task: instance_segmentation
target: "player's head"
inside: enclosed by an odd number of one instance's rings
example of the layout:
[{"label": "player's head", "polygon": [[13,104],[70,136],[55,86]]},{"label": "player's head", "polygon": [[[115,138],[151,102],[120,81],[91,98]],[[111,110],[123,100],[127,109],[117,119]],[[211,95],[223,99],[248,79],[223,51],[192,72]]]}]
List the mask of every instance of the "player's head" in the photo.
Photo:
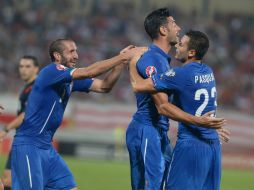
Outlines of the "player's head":
[{"label": "player's head", "polygon": [[60,39],[53,41],[50,45],[49,49],[49,53],[51,60],[52,61],[63,65],[69,67],[74,68],[76,63],[78,59],[77,47],[74,41],[70,39]]},{"label": "player's head", "polygon": [[22,57],[19,62],[19,73],[22,80],[26,82],[30,82],[34,80],[35,79],[37,74],[39,70],[39,64],[37,58],[33,56],[29,55],[26,55]]},{"label": "player's head", "polygon": [[146,31],[152,40],[155,40],[162,37],[166,39],[170,45],[174,46],[178,41],[178,34],[181,29],[180,28],[175,22],[175,21],[168,8],[160,8],[162,9],[158,9],[152,12],[145,18],[144,25]]},{"label": "player's head", "polygon": [[187,32],[176,45],[176,59],[184,63],[185,62],[188,60],[190,60],[194,61],[194,60],[198,61],[202,60],[202,59],[206,53],[209,47],[209,40],[206,34],[203,33],[199,31],[194,31],[190,30],[192,31]]}]

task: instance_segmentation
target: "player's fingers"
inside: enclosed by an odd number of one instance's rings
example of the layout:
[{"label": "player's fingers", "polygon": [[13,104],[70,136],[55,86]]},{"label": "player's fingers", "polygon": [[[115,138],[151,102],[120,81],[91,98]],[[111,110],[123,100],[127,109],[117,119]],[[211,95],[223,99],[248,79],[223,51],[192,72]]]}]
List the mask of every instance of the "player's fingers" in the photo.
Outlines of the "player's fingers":
[{"label": "player's fingers", "polygon": [[214,116],[215,111],[213,110],[211,111],[210,111],[204,114],[204,116],[211,116],[209,117]]},{"label": "player's fingers", "polygon": [[137,46],[131,45],[128,46],[122,50],[121,49],[120,54],[124,53],[129,50],[135,48]]}]

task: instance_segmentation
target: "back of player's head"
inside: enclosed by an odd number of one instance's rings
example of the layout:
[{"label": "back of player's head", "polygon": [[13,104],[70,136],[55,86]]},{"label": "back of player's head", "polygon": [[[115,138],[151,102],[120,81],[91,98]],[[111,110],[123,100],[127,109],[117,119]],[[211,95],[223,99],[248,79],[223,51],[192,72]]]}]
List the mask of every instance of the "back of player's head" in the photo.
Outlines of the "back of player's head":
[{"label": "back of player's head", "polygon": [[49,54],[52,62],[54,62],[55,61],[54,52],[58,52],[58,53],[62,54],[62,53],[64,50],[64,46],[63,42],[68,41],[74,41],[70,39],[65,38],[67,39],[58,39],[52,42],[49,47]]},{"label": "back of player's head", "polygon": [[150,37],[153,40],[158,38],[159,34],[160,27],[166,24],[167,24],[168,20],[166,19],[171,16],[172,16],[169,9],[167,8],[161,8],[152,12],[145,18],[144,25],[146,32]]},{"label": "back of player's head", "polygon": [[190,39],[188,45],[188,49],[191,50],[195,50],[196,54],[195,53],[195,57],[197,60],[201,60],[203,58],[207,51],[209,47],[209,40],[206,34],[204,33],[203,32],[190,30],[185,35],[189,37]]},{"label": "back of player's head", "polygon": [[32,60],[33,64],[35,67],[39,67],[39,63],[37,58],[35,56],[29,55],[25,55],[20,59],[25,59]]}]

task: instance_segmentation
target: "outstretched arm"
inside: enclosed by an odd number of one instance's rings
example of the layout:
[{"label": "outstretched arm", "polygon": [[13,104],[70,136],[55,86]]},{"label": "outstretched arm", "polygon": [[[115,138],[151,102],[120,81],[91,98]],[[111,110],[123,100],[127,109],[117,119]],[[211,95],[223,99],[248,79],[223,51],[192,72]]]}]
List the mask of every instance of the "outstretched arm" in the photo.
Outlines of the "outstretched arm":
[{"label": "outstretched arm", "polygon": [[15,129],[19,127],[23,121],[25,113],[23,112],[22,112],[7,125],[5,126],[4,130],[0,131],[0,140],[1,142],[10,130]]},{"label": "outstretched arm", "polygon": [[145,47],[137,47],[129,49],[128,50],[128,46],[127,49],[125,52],[118,55],[112,58],[106,60],[100,61],[97,62],[87,67],[83,68],[79,68],[75,69],[73,73],[72,72],[72,77],[74,80],[88,78],[93,78],[102,74],[110,70],[115,66],[125,62],[128,62],[134,55],[139,54],[143,54],[148,49]]}]

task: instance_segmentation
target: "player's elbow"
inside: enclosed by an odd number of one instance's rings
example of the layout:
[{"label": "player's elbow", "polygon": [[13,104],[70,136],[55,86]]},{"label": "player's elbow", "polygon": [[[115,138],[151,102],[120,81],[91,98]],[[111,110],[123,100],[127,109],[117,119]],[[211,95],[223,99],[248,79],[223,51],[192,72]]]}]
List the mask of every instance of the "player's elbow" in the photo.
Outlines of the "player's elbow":
[{"label": "player's elbow", "polygon": [[167,105],[163,103],[164,104],[160,104],[162,105],[157,106],[158,113],[161,115],[167,116],[168,111],[167,106]]},{"label": "player's elbow", "polygon": [[101,89],[101,93],[107,93],[111,92],[112,88],[110,87],[102,87]]},{"label": "player's elbow", "polygon": [[133,93],[134,91],[136,93],[141,92],[140,87],[139,89],[138,85],[134,84],[132,84]]}]

